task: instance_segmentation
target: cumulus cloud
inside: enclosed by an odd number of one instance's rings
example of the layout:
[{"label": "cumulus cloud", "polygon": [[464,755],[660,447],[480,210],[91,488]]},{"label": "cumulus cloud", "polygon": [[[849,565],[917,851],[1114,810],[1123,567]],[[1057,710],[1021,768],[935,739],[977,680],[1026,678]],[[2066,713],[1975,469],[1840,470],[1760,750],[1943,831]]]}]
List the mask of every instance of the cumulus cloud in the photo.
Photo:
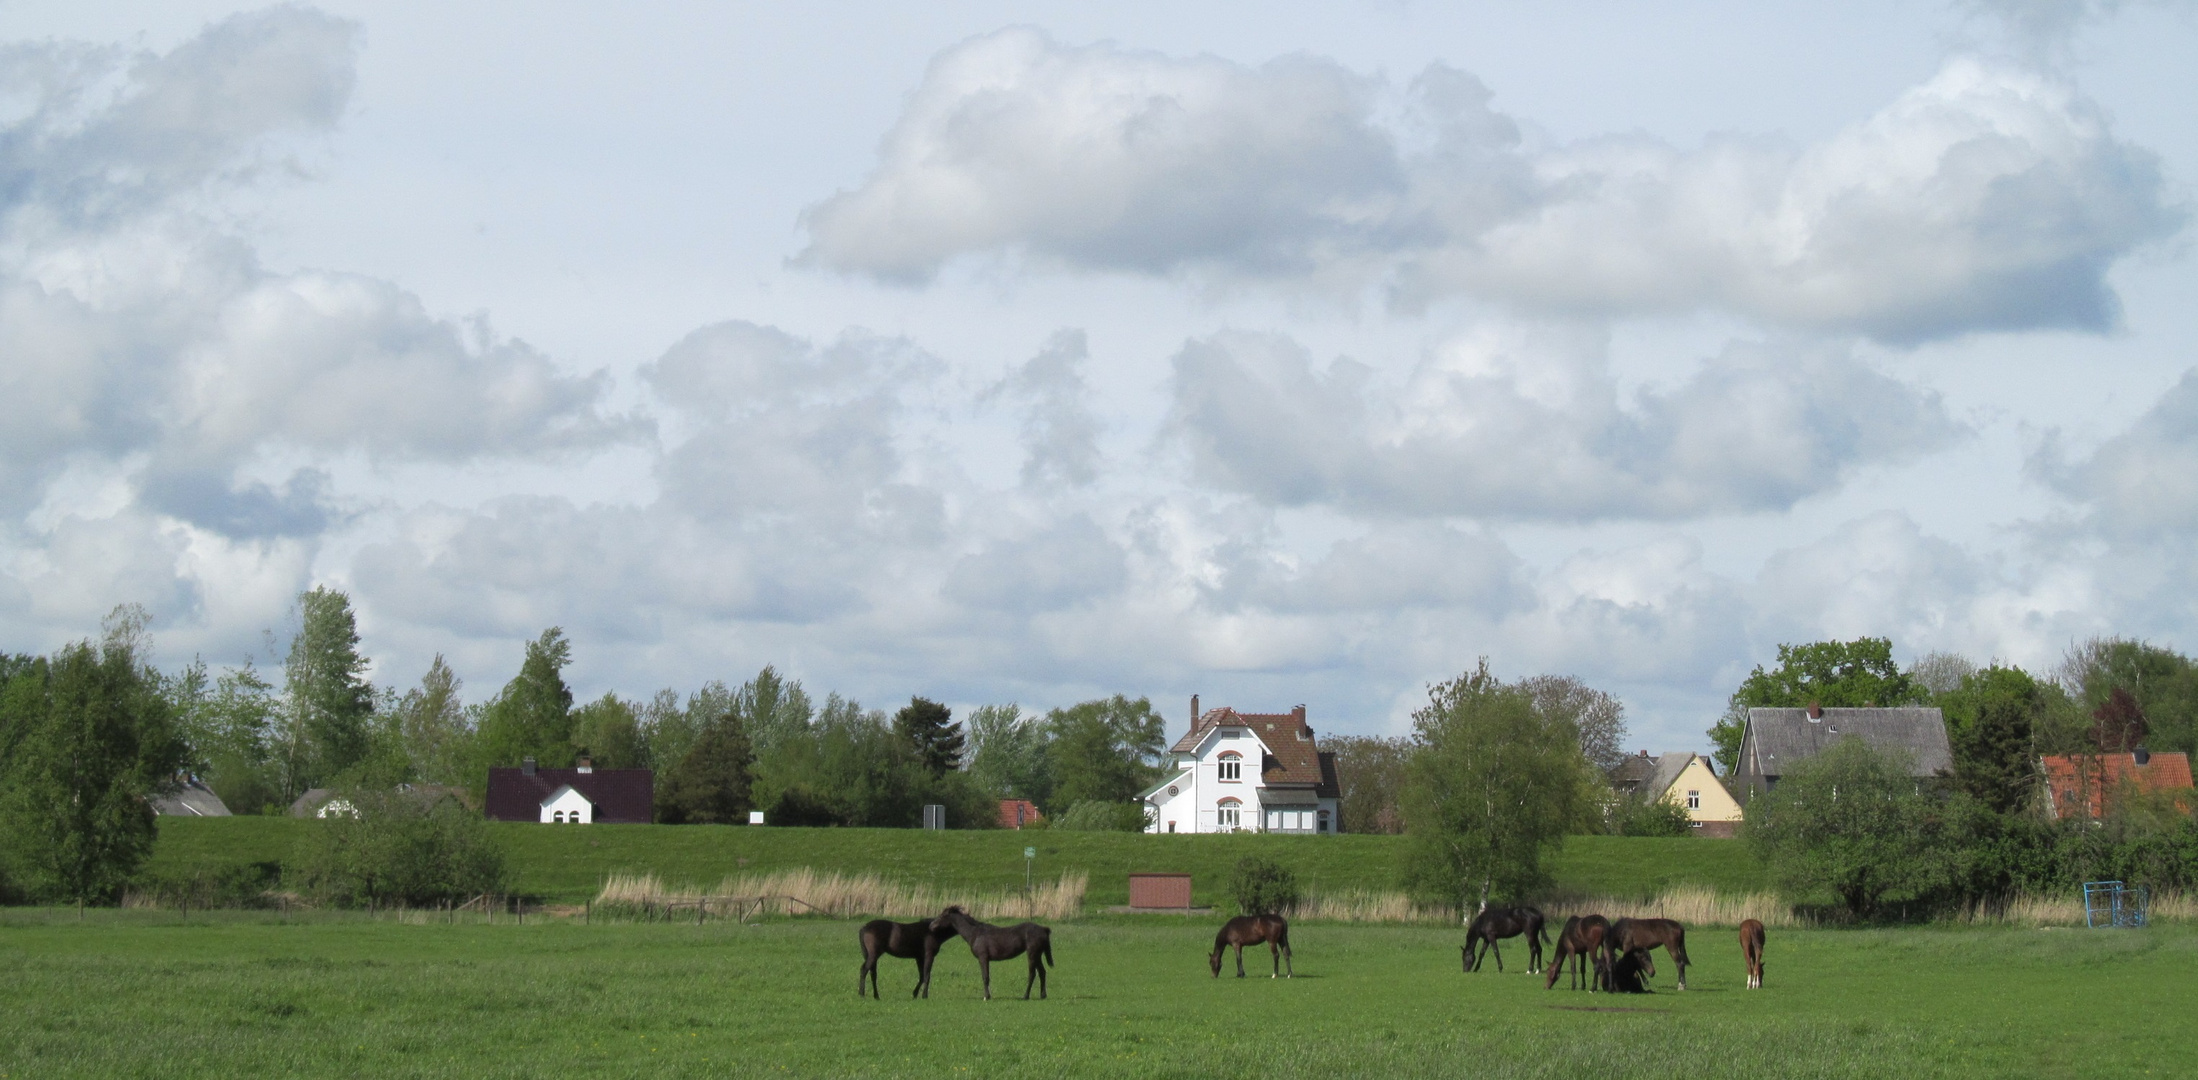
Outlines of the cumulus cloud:
[{"label": "cumulus cloud", "polygon": [[2086,456],[2071,456],[2058,432],[2050,433],[2029,464],[2031,475],[2090,510],[2096,527],[2116,536],[2141,537],[2188,533],[2198,522],[2198,369],[2187,373],[2126,430],[2107,439]]},{"label": "cumulus cloud", "polygon": [[939,56],[886,140],[874,173],[809,210],[807,265],[919,281],[961,254],[1010,251],[1077,268],[1153,273],[1191,271],[1238,279],[1341,274],[1385,283],[1407,308],[1452,294],[1496,298],[1539,310],[1611,315],[1716,309],[1775,324],[1912,341],[1976,330],[2039,327],[2108,328],[2119,314],[2104,271],[2136,246],[2180,227],[2152,154],[2116,140],[2100,112],[2067,84],[2029,70],[1962,56],[1867,119],[1812,147],[1721,135],[1692,150],[1629,135],[1532,150],[1472,76],[1437,65],[1399,92],[1326,61],[1298,56],[1254,68],[1206,57],[1177,59],[1105,45],[1067,47],[1028,29],[1010,29],[962,43]]},{"label": "cumulus cloud", "polygon": [[1343,358],[1318,371],[1305,348],[1281,335],[1226,334],[1190,342],[1175,358],[1174,404],[1168,425],[1206,481],[1280,505],[1327,504],[1358,512],[1532,519],[1681,518],[1716,512],[1779,509],[1834,486],[1860,466],[1901,461],[1945,444],[1960,432],[1935,395],[1881,375],[1843,350],[1818,346],[1733,345],[1673,389],[1645,390],[1625,401],[1604,363],[1600,337],[1572,331],[1488,332],[1453,341],[1427,356],[1403,386],[1386,386],[1364,365]]},{"label": "cumulus cloud", "polygon": [[984,398],[1006,396],[1018,399],[1026,408],[1021,437],[1025,458],[1020,472],[1024,488],[1033,490],[1086,487],[1095,481],[1102,463],[1098,440],[1101,425],[1089,406],[1089,389],[1081,370],[1088,357],[1086,338],[1081,330],[1063,330],[1052,336],[1040,353],[986,392]]},{"label": "cumulus cloud", "polygon": [[307,9],[281,8],[227,19],[163,55],[49,43],[10,46],[4,88],[15,108],[0,138],[0,460],[0,505],[28,506],[69,462],[85,455],[138,461],[145,506],[235,536],[316,534],[339,516],[327,471],[307,463],[276,485],[242,476],[239,470],[270,455],[322,460],[357,452],[373,462],[529,456],[601,446],[647,435],[647,423],[602,412],[607,376],[571,377],[534,349],[430,313],[418,298],[387,282],[330,272],[269,273],[248,246],[201,212],[201,203],[252,179],[293,135],[324,133],[342,116],[353,81],[356,26]]}]

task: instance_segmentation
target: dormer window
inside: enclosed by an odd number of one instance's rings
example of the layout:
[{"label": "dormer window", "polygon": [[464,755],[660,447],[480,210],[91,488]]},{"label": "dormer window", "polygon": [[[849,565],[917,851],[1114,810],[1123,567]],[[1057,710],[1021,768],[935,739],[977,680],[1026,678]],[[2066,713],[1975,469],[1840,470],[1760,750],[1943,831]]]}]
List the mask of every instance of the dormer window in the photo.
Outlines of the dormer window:
[{"label": "dormer window", "polygon": [[1242,755],[1230,750],[1220,755],[1218,761],[1218,778],[1225,782],[1236,782],[1241,780]]}]

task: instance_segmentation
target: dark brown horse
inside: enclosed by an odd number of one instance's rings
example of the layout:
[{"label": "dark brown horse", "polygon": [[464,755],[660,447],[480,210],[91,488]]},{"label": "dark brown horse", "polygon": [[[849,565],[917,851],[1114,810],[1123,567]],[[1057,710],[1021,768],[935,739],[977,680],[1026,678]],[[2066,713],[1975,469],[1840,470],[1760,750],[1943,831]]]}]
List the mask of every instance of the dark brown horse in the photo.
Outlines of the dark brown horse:
[{"label": "dark brown horse", "polygon": [[1640,952],[1644,954],[1656,947],[1663,946],[1677,968],[1677,989],[1686,990],[1686,968],[1690,964],[1685,947],[1685,931],[1681,924],[1673,920],[1658,918],[1621,918],[1612,927],[1605,940],[1605,952],[1613,956],[1621,952]]},{"label": "dark brown horse", "polygon": [[1035,982],[1040,1000],[1046,998],[1046,966],[1052,963],[1049,928],[1032,922],[1003,927],[978,922],[959,906],[949,906],[930,924],[934,930],[944,931],[949,928],[966,940],[980,965],[985,1000],[990,1000],[989,966],[991,961],[1011,959],[1019,955],[1027,955],[1029,974],[1026,984],[1025,1000],[1029,1000],[1031,987]]},{"label": "dark brown horse", "polygon": [[1649,993],[1644,981],[1644,975],[1653,975],[1653,967],[1646,949],[1634,949],[1619,954],[1613,960],[1607,952],[1596,960],[1605,983],[1613,993]]},{"label": "dark brown horse", "polygon": [[1496,944],[1498,939],[1526,935],[1530,946],[1530,973],[1538,972],[1542,968],[1544,917],[1537,909],[1530,907],[1505,908],[1489,907],[1477,914],[1468,927],[1468,943],[1462,948],[1464,970],[1469,973],[1477,970],[1490,950],[1495,953],[1500,973],[1504,970],[1500,952]]},{"label": "dark brown horse", "polygon": [[[1269,977],[1279,977],[1283,964],[1291,958],[1287,922],[1280,914],[1242,915],[1230,920],[1219,931],[1209,958],[1214,977],[1218,978],[1223,964],[1223,956],[1228,947],[1234,945],[1236,952],[1237,977],[1245,977],[1242,955],[1243,948],[1248,945],[1269,944],[1276,972]],[[1288,976],[1294,979],[1294,963]]]},{"label": "dark brown horse", "polygon": [[1738,930],[1742,950],[1747,969],[1747,989],[1761,988],[1763,981],[1763,954],[1765,943],[1765,928],[1761,922],[1752,918],[1742,922]]},{"label": "dark brown horse", "polygon": [[1571,988],[1577,990],[1582,982],[1586,982],[1590,991],[1606,988],[1603,981],[1604,966],[1594,962],[1600,953],[1610,925],[1607,919],[1598,914],[1569,917],[1557,938],[1554,959],[1548,969],[1545,989],[1553,988],[1555,981],[1564,970],[1568,957],[1572,962]]},{"label": "dark brown horse", "polygon": [[901,923],[880,919],[866,923],[858,933],[865,960],[858,977],[858,996],[868,994],[882,998],[877,986],[877,969],[881,956],[887,955],[918,961],[919,981],[911,996],[927,997],[933,961],[943,941],[957,933],[951,926],[943,931],[935,930],[931,921]]}]

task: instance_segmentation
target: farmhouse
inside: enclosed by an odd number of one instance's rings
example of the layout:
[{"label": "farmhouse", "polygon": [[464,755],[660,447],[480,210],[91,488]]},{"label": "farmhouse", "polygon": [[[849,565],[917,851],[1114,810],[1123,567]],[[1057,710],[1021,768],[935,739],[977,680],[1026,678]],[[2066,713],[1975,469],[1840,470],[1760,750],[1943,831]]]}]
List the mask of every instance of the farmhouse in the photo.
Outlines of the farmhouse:
[{"label": "farmhouse", "polygon": [[583,757],[575,768],[539,768],[534,758],[527,757],[519,768],[493,768],[489,772],[485,814],[492,820],[569,824],[596,823],[650,823],[653,819],[653,771],[644,769],[594,769],[589,759]]},{"label": "farmhouse", "polygon": [[2102,818],[2111,808],[2116,797],[2129,790],[2141,793],[2166,792],[2178,810],[2188,813],[2193,803],[2193,776],[2185,752],[2150,753],[2141,747],[2133,752],[2072,756],[2047,756],[2040,759],[2048,811],[2056,818]]},{"label": "farmhouse", "polygon": [[1613,787],[1621,793],[1674,803],[1685,809],[1696,835],[1717,838],[1734,838],[1743,815],[1741,806],[1717,775],[1710,759],[1699,754],[1671,752],[1652,757],[1645,750],[1621,763],[1611,774]]},{"label": "farmhouse", "polygon": [[998,803],[998,823],[1001,828],[1019,830],[1027,826],[1038,826],[1044,822],[1044,817],[1034,803],[1024,799],[1000,799]]},{"label": "farmhouse", "polygon": [[1734,773],[1734,790],[1743,806],[1755,793],[1772,789],[1784,773],[1845,737],[1858,737],[1875,749],[1900,751],[1909,755],[1911,774],[1920,779],[1951,774],[1952,757],[1941,710],[1933,707],[1861,708],[1824,708],[1813,705],[1807,708],[1750,708]]},{"label": "farmhouse", "polygon": [[1318,752],[1303,704],[1284,714],[1244,714],[1227,707],[1200,713],[1198,697],[1192,696],[1192,728],[1172,748],[1166,777],[1141,794],[1148,809],[1148,833],[1203,833],[1249,831],[1311,835],[1341,832],[1340,791],[1333,754]]},{"label": "farmhouse", "polygon": [[231,816],[231,812],[215,792],[199,777],[187,774],[178,777],[176,790],[169,794],[157,796],[148,801],[156,815],[179,816]]}]

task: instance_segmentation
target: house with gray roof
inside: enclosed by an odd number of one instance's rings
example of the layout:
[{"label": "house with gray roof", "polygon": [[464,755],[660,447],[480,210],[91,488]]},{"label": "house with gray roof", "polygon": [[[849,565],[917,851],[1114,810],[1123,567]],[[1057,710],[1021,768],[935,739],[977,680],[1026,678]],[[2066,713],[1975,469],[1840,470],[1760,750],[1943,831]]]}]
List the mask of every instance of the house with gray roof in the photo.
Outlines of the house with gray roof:
[{"label": "house with gray roof", "polygon": [[1787,771],[1846,737],[1856,737],[1878,750],[1899,750],[1909,757],[1911,774],[1920,779],[1952,774],[1951,750],[1941,710],[1935,707],[1825,708],[1813,705],[1807,708],[1750,708],[1732,781],[1735,793],[1744,805],[1757,792],[1770,790]]},{"label": "house with gray roof", "polygon": [[175,791],[150,798],[149,802],[156,815],[210,817],[231,816],[231,812],[215,792],[197,775],[186,775],[179,778]]}]

